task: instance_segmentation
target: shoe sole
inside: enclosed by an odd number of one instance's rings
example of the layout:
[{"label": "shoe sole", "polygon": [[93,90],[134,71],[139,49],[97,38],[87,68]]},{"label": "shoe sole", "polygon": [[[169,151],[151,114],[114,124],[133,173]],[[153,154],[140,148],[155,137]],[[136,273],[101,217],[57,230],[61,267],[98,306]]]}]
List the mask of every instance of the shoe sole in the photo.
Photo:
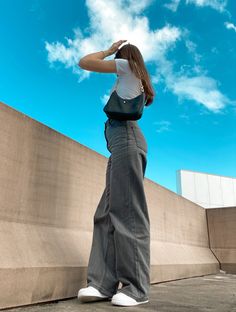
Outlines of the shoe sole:
[{"label": "shoe sole", "polygon": [[104,300],[108,300],[110,298],[106,297],[100,297],[89,295],[91,296],[87,295],[88,296],[84,295],[80,295],[82,296],[78,296],[78,299],[82,302],[91,302]]},{"label": "shoe sole", "polygon": [[131,304],[127,303],[127,304],[121,302],[123,301],[116,300],[112,300],[112,304],[114,305],[125,306],[135,306],[141,304],[148,303],[149,301],[150,300],[142,301],[144,302],[130,303]]}]

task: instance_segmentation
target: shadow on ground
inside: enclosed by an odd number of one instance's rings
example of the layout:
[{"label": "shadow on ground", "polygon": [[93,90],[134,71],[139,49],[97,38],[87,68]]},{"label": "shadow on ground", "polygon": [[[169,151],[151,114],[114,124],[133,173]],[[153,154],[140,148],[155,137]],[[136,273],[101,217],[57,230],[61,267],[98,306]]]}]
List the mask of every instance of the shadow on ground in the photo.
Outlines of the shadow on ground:
[{"label": "shadow on ground", "polygon": [[151,285],[149,302],[133,307],[125,307],[115,306],[111,304],[111,301],[103,301],[91,303],[82,303],[76,298],[61,300],[51,303],[41,303],[17,308],[5,309],[6,311],[17,312],[58,312],[62,311],[71,312],[85,312],[108,311],[147,311],[170,312],[207,312],[211,311],[218,312],[236,312],[236,274],[226,274],[221,271],[220,273],[166,282]]}]

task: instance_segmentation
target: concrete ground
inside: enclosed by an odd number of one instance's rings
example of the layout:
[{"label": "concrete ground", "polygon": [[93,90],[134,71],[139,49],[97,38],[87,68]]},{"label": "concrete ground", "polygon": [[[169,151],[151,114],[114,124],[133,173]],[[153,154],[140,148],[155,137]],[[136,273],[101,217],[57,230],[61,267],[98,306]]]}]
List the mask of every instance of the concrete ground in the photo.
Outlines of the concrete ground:
[{"label": "concrete ground", "polygon": [[236,274],[225,274],[224,271],[219,272],[221,273],[166,282],[151,285],[149,302],[133,307],[122,307],[112,305],[110,301],[103,301],[91,303],[81,303],[77,298],[67,299],[51,302],[53,303],[41,303],[33,305],[16,308],[6,309],[12,312],[58,312],[62,311],[71,312],[75,312],[118,311],[143,311],[174,312],[206,312],[210,311],[219,312],[236,312]]}]

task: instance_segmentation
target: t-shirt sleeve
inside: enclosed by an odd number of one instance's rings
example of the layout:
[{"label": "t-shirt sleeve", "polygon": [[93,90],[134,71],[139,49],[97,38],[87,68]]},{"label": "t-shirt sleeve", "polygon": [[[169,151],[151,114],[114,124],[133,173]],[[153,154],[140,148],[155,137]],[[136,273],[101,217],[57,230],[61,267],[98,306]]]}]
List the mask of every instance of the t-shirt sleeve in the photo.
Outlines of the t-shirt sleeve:
[{"label": "t-shirt sleeve", "polygon": [[124,59],[115,59],[117,72],[118,75],[123,75],[129,73],[130,71],[128,60]]}]

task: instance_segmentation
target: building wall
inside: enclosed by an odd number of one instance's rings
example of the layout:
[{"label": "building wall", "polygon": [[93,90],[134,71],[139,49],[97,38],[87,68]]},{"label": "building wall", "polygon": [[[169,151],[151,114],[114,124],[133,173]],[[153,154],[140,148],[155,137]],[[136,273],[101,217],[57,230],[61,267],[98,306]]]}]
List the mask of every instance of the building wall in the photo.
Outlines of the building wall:
[{"label": "building wall", "polygon": [[222,176],[186,170],[177,170],[177,193],[182,196],[206,208],[212,208],[223,207],[236,206],[236,178]]},{"label": "building wall", "polygon": [[[11,307],[72,297],[77,295],[79,288],[86,286],[86,274],[92,239],[93,225],[93,217],[99,201],[105,186],[105,172],[108,159],[100,154],[0,102],[0,254],[0,308]],[[151,283],[215,273],[219,271],[219,262],[209,248],[208,230],[205,209],[150,180],[145,177],[144,183],[150,217],[151,233]]]},{"label": "building wall", "polygon": [[217,259],[219,260],[221,269],[226,271],[227,273],[236,274],[236,207],[225,207],[223,208],[207,209],[207,218],[209,230],[210,247]]}]

